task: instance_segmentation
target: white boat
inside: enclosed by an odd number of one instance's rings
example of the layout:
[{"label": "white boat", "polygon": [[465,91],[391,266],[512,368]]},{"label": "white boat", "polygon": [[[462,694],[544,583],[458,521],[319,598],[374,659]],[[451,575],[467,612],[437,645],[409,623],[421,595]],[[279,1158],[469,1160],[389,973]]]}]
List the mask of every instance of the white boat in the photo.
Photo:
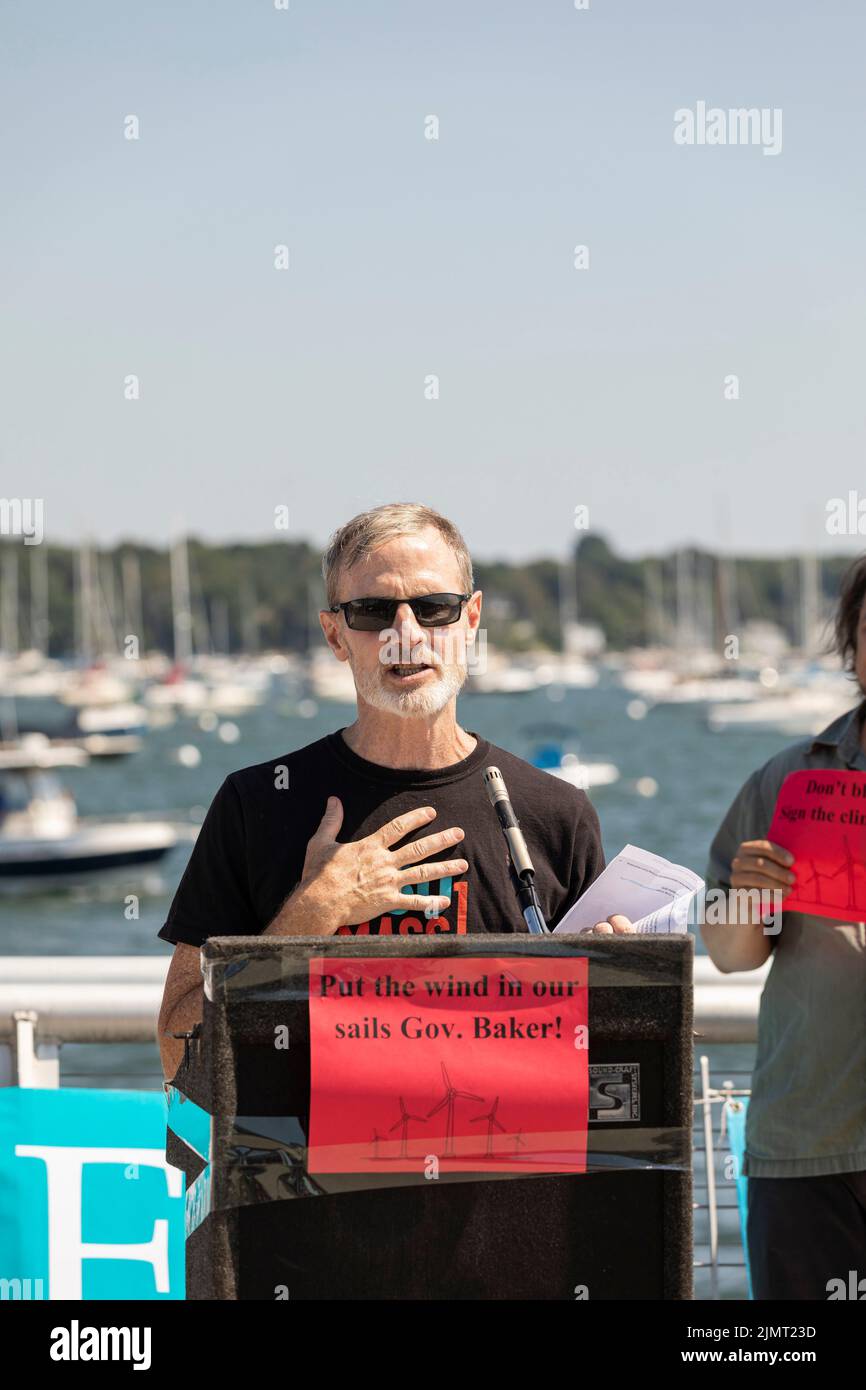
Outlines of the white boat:
[{"label": "white boat", "polygon": [[567,750],[567,741],[573,738],[569,729],[553,722],[527,726],[522,732],[533,740],[533,750],[529,759],[532,765],[585,791],[598,787],[612,785],[620,779],[619,768],[611,762],[582,758],[577,752]]},{"label": "white boat", "polygon": [[88,753],[76,743],[51,739],[43,733],[28,733],[16,740],[0,743],[0,773],[5,770],[19,772],[26,768],[37,770],[48,770],[61,767],[82,767],[89,761]]},{"label": "white boat", "polygon": [[620,773],[616,765],[608,762],[596,761],[583,761],[575,754],[564,754],[559,766],[546,768],[552,775],[585,791],[597,787],[611,785],[619,781]]},{"label": "white boat", "polygon": [[[528,654],[516,655],[493,649],[489,641],[468,664],[468,679],[464,693],[495,694],[524,694],[538,689],[540,684],[537,672],[539,661]],[[548,663],[546,675],[548,682],[553,679],[552,663]]]},{"label": "white boat", "polygon": [[683,678],[671,685],[666,692],[657,697],[657,704],[672,704],[710,703],[714,701],[723,701],[733,704],[744,704],[755,701],[766,693],[766,686],[758,679],[738,677],[707,677]]},{"label": "white boat", "polygon": [[165,679],[149,686],[145,691],[144,700],[149,710],[169,710],[188,715],[197,715],[207,711],[223,716],[243,714],[260,705],[264,697],[264,689],[261,683],[242,680],[210,681],[186,673],[183,668],[174,668]]},{"label": "white boat", "polygon": [[469,675],[470,679],[466,687],[467,693],[500,694],[523,694],[536,690],[539,684],[534,670],[517,665],[502,664],[481,673],[476,673],[470,668]]},{"label": "white boat", "polygon": [[198,714],[207,707],[207,689],[202,681],[189,678],[176,668],[163,680],[149,686],[144,693],[144,701],[148,709],[159,710],[167,709],[188,714]]},{"label": "white boat", "polygon": [[598,670],[589,663],[572,656],[553,654],[552,658],[547,656],[535,669],[534,674],[536,686],[560,685],[570,689],[586,689],[595,687],[599,680]]},{"label": "white boat", "polygon": [[72,737],[93,758],[115,758],[128,756],[141,750],[142,736],[148,729],[147,713],[141,705],[131,702],[121,704],[79,708],[77,712]]},{"label": "white boat", "polygon": [[723,703],[711,706],[707,715],[708,726],[714,733],[733,729],[772,730],[792,737],[814,735],[852,707],[853,696],[850,684],[838,680],[791,689],[786,688],[764,698],[743,705]]},{"label": "white boat", "polygon": [[117,705],[128,702],[134,691],[134,682],[125,674],[119,675],[108,669],[105,663],[98,663],[88,667],[68,672],[65,683],[59,697],[63,704],[75,707]]},{"label": "white boat", "polygon": [[133,702],[120,704],[79,708],[76,718],[76,727],[82,737],[97,734],[112,737],[140,735],[146,732],[148,726],[146,712],[141,706]]},{"label": "white boat", "polygon": [[73,795],[59,784],[50,768],[57,765],[57,750],[30,751],[19,748],[0,758],[0,880],[4,882],[37,878],[61,878],[157,861],[178,843],[175,827],[168,822],[143,820],[79,821]]},{"label": "white boat", "polygon": [[738,674],[698,673],[669,667],[644,669],[638,668],[621,670],[619,680],[624,689],[641,697],[654,705],[724,702],[733,704],[754,701],[766,693],[767,685],[759,676]]},{"label": "white boat", "polygon": [[59,696],[67,677],[67,672],[59,661],[49,659],[36,652],[28,651],[13,659],[0,658],[0,687],[6,696],[26,698],[53,698]]},{"label": "white boat", "polygon": [[90,758],[110,759],[129,756],[140,751],[143,744],[142,738],[135,734],[113,734],[94,733],[85,735],[76,741]]}]

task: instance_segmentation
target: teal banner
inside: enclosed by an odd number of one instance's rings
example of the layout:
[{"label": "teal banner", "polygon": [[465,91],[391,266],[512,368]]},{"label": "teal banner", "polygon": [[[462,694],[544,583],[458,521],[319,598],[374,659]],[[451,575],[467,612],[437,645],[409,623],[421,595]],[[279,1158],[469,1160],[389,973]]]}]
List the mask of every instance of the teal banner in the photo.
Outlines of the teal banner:
[{"label": "teal banner", "polygon": [[184,1176],[165,1160],[166,1104],[162,1092],[0,1088],[0,1299],[110,1299],[147,1300],[184,1298]]},{"label": "teal banner", "polygon": [[749,1299],[753,1298],[751,1281],[747,1237],[748,1179],[742,1171],[745,1148],[745,1132],[748,1107],[748,1097],[739,1097],[734,1100],[726,1102],[726,1121],[730,1150],[736,1162],[736,1185],[742,1243],[744,1251]]}]

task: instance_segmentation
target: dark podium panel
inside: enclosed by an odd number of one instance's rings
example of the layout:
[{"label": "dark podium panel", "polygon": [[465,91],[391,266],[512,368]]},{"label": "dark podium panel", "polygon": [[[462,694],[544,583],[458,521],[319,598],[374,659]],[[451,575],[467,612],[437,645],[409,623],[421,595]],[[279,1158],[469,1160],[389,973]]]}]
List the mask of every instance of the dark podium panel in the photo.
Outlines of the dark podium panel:
[{"label": "dark podium panel", "polygon": [[[187,1237],[187,1297],[195,1299],[559,1299],[689,1299],[692,1295],[692,937],[683,935],[648,938],[533,937],[509,934],[459,937],[213,938],[202,949],[206,986],[202,1033],[173,1081],[179,1091],[213,1116],[209,1167],[169,1129],[167,1158],[206,1191],[204,1216]],[[305,1168],[310,1099],[309,1006],[304,982],[310,958],[487,957],[529,956],[584,957],[588,960],[590,1104],[585,1174],[446,1173],[432,1183],[412,1174],[311,1176]],[[275,1029],[289,1027],[289,1050],[274,1048]]]}]

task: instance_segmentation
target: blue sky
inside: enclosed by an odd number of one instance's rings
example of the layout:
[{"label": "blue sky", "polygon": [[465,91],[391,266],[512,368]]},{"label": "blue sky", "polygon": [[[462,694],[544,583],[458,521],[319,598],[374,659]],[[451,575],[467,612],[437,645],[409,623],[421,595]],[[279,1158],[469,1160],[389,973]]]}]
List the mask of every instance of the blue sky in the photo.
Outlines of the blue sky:
[{"label": "blue sky", "polygon": [[[47,539],[166,539],[178,524],[210,539],[273,537],[274,507],[288,505],[292,534],[318,543],[354,512],[383,501],[422,499],[454,517],[480,559],[566,552],[576,505],[588,505],[591,525],[631,555],[694,542],[754,553],[857,546],[826,534],[827,501],[865,484],[862,391],[865,223],[862,169],[864,10],[856,3],[593,0],[583,13],[570,0],[356,3],[303,0],[167,4],[7,4],[0,23],[3,203],[0,493],[45,498]],[[776,158],[753,146],[676,146],[673,112],[697,104],[782,108],[783,147]],[[573,246],[590,246],[590,270],[573,269]],[[273,269],[274,245],[289,245],[290,270]],[[739,375],[740,400],[723,399],[727,374]],[[140,377],[140,400],[124,400],[124,378]],[[440,399],[425,400],[424,378],[439,375]],[[124,118],[139,117],[140,139],[124,140]],[[428,114],[440,119],[439,141],[423,138]]]}]

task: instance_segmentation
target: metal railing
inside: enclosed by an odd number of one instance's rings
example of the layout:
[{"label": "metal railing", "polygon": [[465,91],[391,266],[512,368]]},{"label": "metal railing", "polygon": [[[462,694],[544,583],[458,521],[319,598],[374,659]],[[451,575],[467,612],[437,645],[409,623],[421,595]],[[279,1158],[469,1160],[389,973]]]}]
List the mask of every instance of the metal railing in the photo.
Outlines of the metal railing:
[{"label": "metal railing", "polygon": [[[33,1038],[37,1043],[90,1042],[153,1043],[169,955],[100,957],[82,956],[0,956],[0,1047],[9,1045],[16,1032],[14,1017],[21,1010],[35,1012]],[[695,958],[695,1035],[700,1044],[753,1043],[757,1038],[758,1002],[769,965],[750,973],[722,975],[705,955]]]},{"label": "metal railing", "polygon": [[695,1114],[693,1132],[693,1181],[695,1225],[694,1247],[695,1298],[747,1298],[748,1290],[745,1259],[741,1235],[739,1206],[733,1175],[724,1171],[731,1155],[724,1143],[728,1108],[739,1097],[749,1097],[751,1072],[740,1069],[726,1069],[720,1085],[712,1085],[709,1059],[702,1055],[695,1073]]}]

